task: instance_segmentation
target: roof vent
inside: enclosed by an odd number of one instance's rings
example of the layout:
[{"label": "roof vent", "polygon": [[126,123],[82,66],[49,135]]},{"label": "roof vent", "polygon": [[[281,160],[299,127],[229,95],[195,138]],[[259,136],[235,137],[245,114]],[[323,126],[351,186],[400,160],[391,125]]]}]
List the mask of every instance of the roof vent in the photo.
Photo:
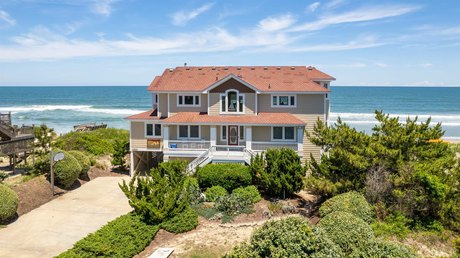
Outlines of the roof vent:
[{"label": "roof vent", "polygon": [[224,67],[224,70],[228,70],[228,67]]},{"label": "roof vent", "polygon": [[237,67],[237,70],[241,70],[241,67]]},{"label": "roof vent", "polygon": [[251,70],[255,70],[255,67],[251,67]]},{"label": "roof vent", "polygon": [[169,72],[173,72],[174,69],[173,68],[169,68]]},{"label": "roof vent", "polygon": [[267,68],[266,66],[262,69],[267,70],[268,70],[268,66]]},{"label": "roof vent", "polygon": [[218,76],[216,76],[216,81],[218,81]]},{"label": "roof vent", "polygon": [[268,88],[271,89],[271,84],[270,85],[269,83]]},{"label": "roof vent", "polygon": [[216,67],[213,67],[210,69],[215,70],[216,70]]},{"label": "roof vent", "polygon": [[190,70],[190,67],[186,67],[186,70]]},{"label": "roof vent", "polygon": [[296,68],[293,66],[291,66],[290,69],[293,70]]},{"label": "roof vent", "polygon": [[281,68],[282,67],[277,67],[277,70],[280,70]]},{"label": "roof vent", "polygon": [[311,66],[308,66],[307,69],[309,70],[313,70],[315,68]]},{"label": "roof vent", "polygon": [[199,67],[198,70],[202,70],[202,67]]}]

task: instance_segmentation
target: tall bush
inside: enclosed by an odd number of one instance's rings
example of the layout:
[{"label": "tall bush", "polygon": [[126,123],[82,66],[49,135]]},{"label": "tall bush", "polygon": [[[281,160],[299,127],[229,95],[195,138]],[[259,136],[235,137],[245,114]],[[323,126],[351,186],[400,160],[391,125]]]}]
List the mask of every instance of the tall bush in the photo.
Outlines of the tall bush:
[{"label": "tall bush", "polygon": [[0,183],[0,222],[5,221],[9,219],[14,216],[17,210],[19,202],[19,198],[17,194],[11,189],[6,185]]},{"label": "tall bush", "polygon": [[209,164],[203,167],[198,169],[197,173],[197,177],[199,184],[203,188],[208,188],[214,186],[220,186],[224,188],[230,192],[235,188],[247,186],[251,184],[252,180],[248,167],[241,164],[234,164],[231,163],[227,164]]},{"label": "tall bush", "polygon": [[87,174],[91,166],[91,162],[89,157],[82,152],[80,151],[69,151],[68,153],[70,154],[77,160],[81,167],[80,177],[83,178],[87,178],[88,176]]},{"label": "tall bush", "polygon": [[185,172],[186,163],[182,161],[172,161],[170,162],[160,163],[158,168],[154,168],[150,171],[150,175],[146,177],[134,176],[128,184],[123,181],[120,187],[129,200],[129,204],[134,208],[135,213],[139,214],[148,222],[154,224],[158,224],[179,214],[189,207],[189,189],[188,185],[189,181],[184,174]]},{"label": "tall bush", "polygon": [[[280,149],[268,149],[264,155],[266,165],[264,170],[260,169],[258,164],[255,170],[259,177],[257,180],[266,193],[270,195],[283,198],[301,190],[303,186],[303,180],[306,174],[306,167],[303,167],[299,156],[294,150],[286,148]],[[260,159],[257,155],[255,159],[256,160]],[[262,163],[259,160],[258,163]]]}]

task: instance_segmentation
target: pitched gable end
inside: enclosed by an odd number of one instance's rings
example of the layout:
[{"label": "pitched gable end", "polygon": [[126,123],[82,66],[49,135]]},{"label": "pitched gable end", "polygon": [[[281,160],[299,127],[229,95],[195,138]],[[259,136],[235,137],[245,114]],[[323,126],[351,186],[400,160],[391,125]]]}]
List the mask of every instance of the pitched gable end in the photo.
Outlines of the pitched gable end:
[{"label": "pitched gable end", "polygon": [[251,92],[261,93],[255,87],[234,74],[230,74],[225,77],[217,81],[208,87],[203,91],[203,93],[214,92],[224,92],[229,89],[235,89],[239,91],[240,92]]}]

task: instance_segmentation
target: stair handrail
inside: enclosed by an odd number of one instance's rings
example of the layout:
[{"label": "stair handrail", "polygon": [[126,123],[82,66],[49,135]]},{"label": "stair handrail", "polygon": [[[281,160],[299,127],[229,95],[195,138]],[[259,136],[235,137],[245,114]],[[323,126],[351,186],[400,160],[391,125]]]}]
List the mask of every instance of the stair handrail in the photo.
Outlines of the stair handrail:
[{"label": "stair handrail", "polygon": [[196,168],[197,167],[203,163],[209,156],[212,152],[215,147],[216,146],[212,146],[204,152],[191,162],[188,164],[187,169],[188,173],[192,173]]}]

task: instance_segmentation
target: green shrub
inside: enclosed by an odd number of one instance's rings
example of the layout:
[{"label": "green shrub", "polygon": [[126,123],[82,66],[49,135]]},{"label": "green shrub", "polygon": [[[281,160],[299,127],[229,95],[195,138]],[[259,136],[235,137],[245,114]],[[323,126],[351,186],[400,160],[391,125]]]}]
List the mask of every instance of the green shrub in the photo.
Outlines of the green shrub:
[{"label": "green shrub", "polygon": [[457,255],[460,257],[460,237],[459,237],[455,239],[454,242],[454,246],[456,250]]},{"label": "green shrub", "polygon": [[247,186],[251,184],[252,178],[248,167],[240,164],[233,164],[209,164],[203,167],[198,169],[197,176],[200,187],[204,188],[208,188],[214,186],[221,186],[230,192],[235,188]]},{"label": "green shrub", "polygon": [[218,185],[217,186],[213,186],[205,190],[206,201],[210,202],[214,202],[220,197],[222,197],[228,195],[228,193],[226,189]]},{"label": "green shrub", "polygon": [[78,162],[80,165],[82,169],[79,177],[86,178],[89,176],[87,174],[91,166],[91,162],[89,157],[82,152],[80,151],[68,151],[68,153],[72,155]]},{"label": "green shrub", "polygon": [[339,211],[346,212],[350,213],[362,219],[368,223],[372,222],[374,215],[373,209],[368,203],[362,194],[352,191],[347,193],[341,194],[329,199],[322,204],[319,210],[321,216],[323,217],[333,212]]},{"label": "green shrub", "polygon": [[230,194],[222,197],[218,198],[215,204],[215,208],[220,211],[230,216],[234,216],[237,215],[241,213],[245,213],[249,212],[247,208],[250,208],[252,203],[250,199],[245,198],[242,196]]},{"label": "green shrub", "polygon": [[197,212],[189,207],[188,207],[181,213],[170,219],[166,221],[161,224],[161,228],[162,228],[167,231],[173,233],[181,233],[189,231],[197,227],[198,225],[198,216]]},{"label": "green shrub", "polygon": [[117,258],[132,257],[142,251],[147,246],[150,244],[160,227],[158,226],[147,225],[140,216],[130,213],[117,218],[110,222],[94,233],[90,234],[81,240],[74,244],[73,248],[72,248],[56,257],[60,258],[81,257],[109,257]]},{"label": "green shrub", "polygon": [[200,204],[199,204],[191,206],[197,213],[198,215],[207,219],[210,219],[219,212],[214,206],[209,205],[206,203],[202,203]]},{"label": "green shrub", "polygon": [[342,250],[345,254],[349,254],[366,246],[367,242],[374,239],[374,235],[371,228],[364,220],[346,212],[334,212],[329,214],[320,220],[315,229],[318,234],[324,235],[342,248]]},{"label": "green shrub", "polygon": [[[306,167],[303,167],[299,156],[294,150],[286,148],[280,149],[268,149],[265,154],[265,159],[266,165],[264,170],[256,169],[257,173],[259,173],[259,178],[255,181],[260,182],[261,187],[265,190],[266,193],[276,197],[280,197],[283,198],[301,190],[303,186],[303,180],[306,174]],[[256,160],[260,158],[256,154]]]},{"label": "green shrub", "polygon": [[191,205],[195,205],[204,201],[204,196],[203,198],[202,193],[198,183],[197,179],[193,177],[189,177],[187,178],[188,182],[187,181],[188,188],[189,202]]},{"label": "green shrub", "polygon": [[1,183],[7,178],[8,178],[9,175],[7,175],[9,174],[3,171],[0,171],[0,183]]},{"label": "green shrub", "polygon": [[133,207],[136,214],[140,215],[148,222],[152,224],[158,224],[164,221],[172,218],[184,211],[189,205],[189,190],[188,185],[189,181],[185,175],[185,171],[186,163],[182,161],[172,161],[159,164],[158,168],[153,168],[147,177],[134,176],[127,185],[124,180],[120,187],[129,200],[129,204]]},{"label": "green shrub", "polygon": [[263,224],[261,228],[254,231],[249,243],[238,246],[231,252],[225,256],[230,258],[237,257],[319,257],[343,257],[339,247],[326,238],[314,234],[307,221],[299,217],[291,217],[286,219],[282,219],[278,221],[270,221]]},{"label": "green shrub", "polygon": [[240,196],[244,199],[247,199],[251,201],[251,203],[255,203],[259,202],[262,198],[258,190],[254,185],[249,185],[251,186],[244,187],[240,187],[233,190],[232,194],[235,195]]},{"label": "green shrub", "polygon": [[88,132],[71,132],[63,135],[56,140],[55,146],[61,149],[69,151],[72,150],[86,151],[87,152],[97,156],[105,154],[115,154],[115,148],[116,142],[124,142],[129,141],[129,131],[127,130],[111,128],[104,129],[100,129]]},{"label": "green shrub", "polygon": [[129,139],[125,139],[121,140],[117,139],[114,143],[113,146],[114,150],[112,164],[120,166],[120,168],[124,169],[127,167],[126,160],[125,158],[128,153],[129,155],[129,149],[130,143]]},{"label": "green shrub", "polygon": [[376,236],[396,236],[402,239],[406,237],[411,231],[408,225],[412,221],[399,213],[395,213],[391,214],[385,218],[384,222],[376,222],[371,225],[373,229]]},{"label": "green shrub", "polygon": [[395,243],[388,241],[378,240],[374,240],[376,241],[371,241],[363,248],[355,251],[351,253],[350,258],[360,258],[364,257],[381,258],[414,258],[418,257],[414,252],[401,244]]},{"label": "green shrub", "polygon": [[2,184],[0,184],[0,222],[5,221],[9,219],[13,216],[14,216],[17,210],[19,202],[19,198],[17,194],[11,189],[6,185]]},{"label": "green shrub", "polygon": [[58,162],[56,162],[53,168],[56,184],[60,186],[65,188],[69,188],[78,178],[82,170],[81,166],[75,157],[69,153],[64,151],[55,150],[54,154],[60,152],[64,153],[64,159]]}]

